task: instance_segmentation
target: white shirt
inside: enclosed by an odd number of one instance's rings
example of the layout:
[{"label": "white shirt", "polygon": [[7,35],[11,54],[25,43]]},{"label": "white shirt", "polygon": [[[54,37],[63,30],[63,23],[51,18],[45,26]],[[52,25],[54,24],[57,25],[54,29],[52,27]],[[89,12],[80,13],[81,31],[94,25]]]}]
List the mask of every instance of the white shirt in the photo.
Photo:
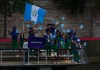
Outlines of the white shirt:
[{"label": "white shirt", "polygon": [[23,45],[23,49],[28,49],[28,42],[24,42]]}]

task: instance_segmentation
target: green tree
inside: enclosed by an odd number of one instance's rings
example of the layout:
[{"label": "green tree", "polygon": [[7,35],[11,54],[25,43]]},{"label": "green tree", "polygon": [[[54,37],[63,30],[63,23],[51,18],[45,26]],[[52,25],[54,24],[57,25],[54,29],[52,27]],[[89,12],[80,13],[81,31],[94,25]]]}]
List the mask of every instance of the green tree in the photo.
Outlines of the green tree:
[{"label": "green tree", "polygon": [[100,0],[93,0],[94,4],[94,6],[96,9],[100,9]]},{"label": "green tree", "polygon": [[11,17],[13,13],[17,13],[16,12],[23,14],[24,12],[25,7],[25,3],[26,1],[30,3],[34,2],[32,1],[34,0],[27,0],[29,1],[25,0],[0,0],[0,15],[3,15],[4,19],[4,38],[8,37],[7,36],[7,16],[10,16]]},{"label": "green tree", "polygon": [[[29,3],[32,3],[33,5],[33,0],[2,0],[0,2],[0,12],[3,16],[4,12],[4,6],[8,7],[6,8],[7,12],[6,12],[8,16],[10,16],[14,13],[19,12],[17,13],[22,13],[23,14],[24,13],[25,5],[26,1]],[[4,5],[5,1],[6,1],[6,5]]]},{"label": "green tree", "polygon": [[60,8],[64,9],[65,10],[69,10],[70,12],[73,16],[76,15],[77,15],[77,13],[83,14],[85,6],[86,1],[84,0],[59,0],[61,1],[57,0],[52,0],[55,2],[59,4]]}]

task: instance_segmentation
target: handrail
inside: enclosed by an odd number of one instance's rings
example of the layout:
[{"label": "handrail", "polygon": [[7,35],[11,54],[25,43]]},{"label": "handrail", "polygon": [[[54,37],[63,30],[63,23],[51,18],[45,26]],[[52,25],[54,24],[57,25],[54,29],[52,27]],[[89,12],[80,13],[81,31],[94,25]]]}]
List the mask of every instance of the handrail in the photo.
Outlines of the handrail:
[{"label": "handrail", "polygon": [[[5,48],[7,49],[3,48],[0,48],[0,50],[25,50],[27,49],[19,48],[15,49],[9,48]],[[85,49],[85,47],[81,47],[83,48],[69,48],[63,49],[61,50],[65,50],[78,49]],[[44,48],[37,48],[39,50],[47,50]],[[30,51],[30,49],[35,50],[36,48],[28,48]],[[60,49],[59,47],[58,49]],[[52,48],[51,50],[53,50]]]},{"label": "handrail", "polygon": [[[45,60],[43,60],[44,64],[51,64],[47,61],[50,61],[47,59],[52,59],[54,62],[54,55],[52,58],[47,56],[47,50],[42,49],[38,49],[37,51],[38,53],[37,57],[35,57],[31,57],[31,58],[33,58],[33,60],[33,61],[36,61],[36,60],[34,60],[34,58],[36,58],[37,60],[37,62],[38,65],[42,64],[41,63],[41,59],[42,57],[40,57],[40,52],[43,53],[43,51],[46,55],[42,58]],[[9,50],[17,50],[15,53],[18,54],[16,52],[20,51],[19,50],[23,50],[23,51],[27,49],[0,49],[0,54],[1,62],[0,62],[2,66],[3,62],[2,58],[4,58],[6,56],[3,56],[4,50],[8,51]],[[73,59],[73,56],[69,53],[69,49],[67,49],[67,55],[66,53],[67,56],[62,57],[64,56],[58,58],[61,58],[63,59],[64,62],[66,60],[62,58],[68,58],[67,59],[69,62],[72,57]],[[30,58],[30,57],[31,56],[28,56],[29,60],[28,59],[28,64],[30,64],[31,63]],[[23,53],[22,56],[17,57],[17,56],[13,58],[17,58],[21,57],[21,59],[23,55],[24,57]],[[83,64],[84,63],[83,57],[82,60],[83,62],[80,62]],[[64,65],[68,64],[70,63],[64,63]],[[79,49],[83,49],[81,48],[76,48]],[[62,52],[64,50],[63,48]],[[53,49],[52,52],[54,52]],[[11,51],[12,53],[14,52],[12,51]],[[56,57],[57,59],[58,57],[58,56]],[[29,48],[28,50],[30,50]],[[33,48],[32,50],[34,50]],[[57,62],[59,62],[58,60]],[[61,62],[60,64],[62,64]],[[76,64],[75,62],[74,64]],[[7,58],[8,57],[6,57],[6,58]],[[51,60],[51,62],[52,62],[52,61]],[[73,65],[73,62],[72,63]],[[22,62],[22,64],[23,64],[23,63]]]}]

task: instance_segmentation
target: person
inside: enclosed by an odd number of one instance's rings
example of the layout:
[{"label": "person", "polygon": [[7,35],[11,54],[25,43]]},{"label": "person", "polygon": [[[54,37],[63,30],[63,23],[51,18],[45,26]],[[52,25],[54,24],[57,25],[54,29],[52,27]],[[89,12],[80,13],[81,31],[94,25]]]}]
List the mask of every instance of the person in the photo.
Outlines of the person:
[{"label": "person", "polygon": [[77,46],[76,41],[76,31],[75,33],[72,29],[69,34],[70,40],[71,40],[71,44],[70,49],[71,47],[70,54],[74,55],[73,56],[72,61],[76,62],[74,63],[79,63],[80,55],[79,57],[78,51],[78,47],[80,46]]},{"label": "person", "polygon": [[23,48],[23,56],[24,54],[23,59],[23,63],[26,64],[29,62],[29,56],[28,47],[28,43],[27,39],[24,39]]},{"label": "person", "polygon": [[68,34],[66,34],[65,42],[65,46],[64,49],[66,50],[70,50],[71,43],[71,39],[70,39]]},{"label": "person", "polygon": [[28,28],[30,29],[28,33],[29,33],[29,36],[34,36],[34,32],[33,28]]},{"label": "person", "polygon": [[47,35],[50,30],[51,33],[51,24],[47,24],[47,29],[46,27],[45,31]]},{"label": "person", "polygon": [[[61,32],[58,30],[57,29],[56,36],[54,42],[54,48],[53,46],[54,50],[54,59],[57,60],[58,60],[58,64],[59,62],[59,49],[61,46]],[[56,58],[57,56],[57,59]]]},{"label": "person", "polygon": [[[79,57],[79,58],[78,62],[82,62],[83,63],[87,61],[85,52],[81,44],[79,43],[81,42],[79,38],[77,37],[75,37],[75,42],[78,49],[77,50]],[[83,56],[84,56],[84,57],[83,58]]]},{"label": "person", "polygon": [[25,32],[24,30],[23,35],[24,39],[28,39],[29,34],[28,33],[25,28]]},{"label": "person", "polygon": [[10,33],[8,30],[9,35],[12,35],[12,49],[17,49],[18,47],[18,36],[19,32],[18,34],[18,29],[14,26],[12,31]]},{"label": "person", "polygon": [[65,33],[62,33],[61,38],[61,42],[60,51],[61,55],[60,53],[61,56],[64,55],[65,51]]},{"label": "person", "polygon": [[54,24],[51,24],[50,30],[53,36],[54,34],[55,36],[56,30],[56,28]]},{"label": "person", "polygon": [[20,47],[19,53],[20,55],[21,51],[21,50],[23,46],[24,40],[23,33],[20,33],[19,36],[19,47],[20,45],[19,49]]},{"label": "person", "polygon": [[68,34],[71,40],[73,40],[76,36],[77,31],[75,31],[71,29]]},{"label": "person", "polygon": [[[30,29],[28,33],[29,37],[31,36],[35,36],[34,32],[32,27],[28,28]],[[30,53],[28,54],[32,55],[33,51],[32,53],[32,48],[28,48],[30,49]],[[34,49],[34,54],[36,52]]]},{"label": "person", "polygon": [[49,30],[48,33],[46,36],[46,46],[45,44],[47,52],[47,56],[51,56],[51,52],[52,46],[51,42],[52,34],[50,32]]},{"label": "person", "polygon": [[61,56],[63,55],[64,57],[66,52],[65,48],[65,44],[66,36],[64,32],[61,36],[61,48],[60,46]]},{"label": "person", "polygon": [[56,28],[54,24],[47,24],[47,27],[45,31],[46,31],[46,34],[48,34],[49,30],[51,34],[54,35],[56,34]]},{"label": "person", "polygon": [[38,35],[38,31],[36,29],[35,33],[35,37],[40,37]]}]

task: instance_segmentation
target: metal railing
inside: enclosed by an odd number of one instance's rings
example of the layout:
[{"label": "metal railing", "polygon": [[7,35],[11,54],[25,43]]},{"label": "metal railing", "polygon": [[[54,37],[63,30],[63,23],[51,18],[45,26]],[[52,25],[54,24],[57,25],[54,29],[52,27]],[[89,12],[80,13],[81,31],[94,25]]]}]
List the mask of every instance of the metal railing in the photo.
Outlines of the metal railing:
[{"label": "metal railing", "polygon": [[[74,55],[72,54],[70,54],[70,50],[73,50],[71,49],[66,49],[68,50],[61,49],[61,51],[57,57],[57,53],[55,57],[55,53],[54,50],[51,50],[51,53],[49,57],[47,54],[47,50],[43,49],[33,49],[32,48],[30,52],[30,49],[28,49],[28,62],[25,64],[38,65],[48,65],[46,64],[51,65],[55,65],[59,64],[63,65],[72,64],[83,64],[87,62],[87,58],[85,53],[83,49],[84,48],[79,48],[77,49],[79,56],[80,54],[80,60],[79,58],[80,62],[77,63],[73,61]],[[1,67],[3,65],[24,65],[25,59],[24,61],[25,56],[24,51],[27,49],[0,49],[0,58],[1,62],[0,60]],[[31,51],[34,53],[30,55],[29,51],[30,53]],[[60,49],[59,50],[60,52]],[[64,53],[65,52],[67,53]]]}]

